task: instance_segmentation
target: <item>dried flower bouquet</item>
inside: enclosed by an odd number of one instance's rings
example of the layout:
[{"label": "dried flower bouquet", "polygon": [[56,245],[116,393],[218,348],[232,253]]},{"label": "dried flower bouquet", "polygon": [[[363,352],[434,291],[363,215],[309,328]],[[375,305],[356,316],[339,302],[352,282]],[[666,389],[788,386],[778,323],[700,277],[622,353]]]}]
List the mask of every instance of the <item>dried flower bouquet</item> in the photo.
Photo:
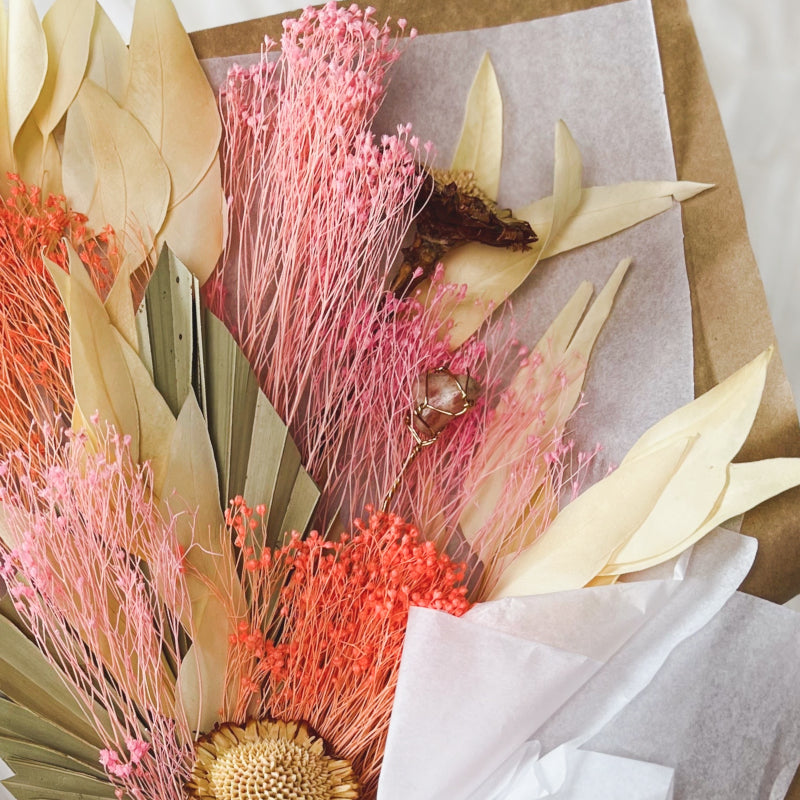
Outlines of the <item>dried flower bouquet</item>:
[{"label": "dried flower bouquet", "polygon": [[434,168],[433,149],[401,122],[392,136],[371,132],[392,65],[406,48],[406,22],[378,24],[373,11],[329,5],[286,21],[280,44],[267,41],[256,65],[232,69],[216,100],[169,0],[138,0],[129,49],[94,0],[58,0],[40,24],[28,0],[15,0],[0,15],[3,93],[1,245],[0,557],[6,593],[0,607],[0,753],[12,772],[5,784],[16,798],[334,798],[392,796],[392,778],[379,781],[386,749],[403,737],[392,717],[399,680],[409,680],[409,622],[494,613],[492,601],[615,584],[620,576],[670,561],[719,524],[800,481],[800,463],[790,460],[732,464],[753,423],[763,389],[769,351],[644,433],[616,470],[589,487],[582,484],[593,453],[577,453],[568,426],[580,407],[589,357],[632,261],[623,259],[592,303],[593,288],[584,282],[533,349],[515,342],[506,301],[542,259],[613,234],[707,188],[704,184],[654,182],[583,188],[580,150],[563,121],[556,125],[552,196],[512,212],[497,205],[503,128],[502,99],[491,61],[485,57],[470,91],[459,145],[448,169]]}]

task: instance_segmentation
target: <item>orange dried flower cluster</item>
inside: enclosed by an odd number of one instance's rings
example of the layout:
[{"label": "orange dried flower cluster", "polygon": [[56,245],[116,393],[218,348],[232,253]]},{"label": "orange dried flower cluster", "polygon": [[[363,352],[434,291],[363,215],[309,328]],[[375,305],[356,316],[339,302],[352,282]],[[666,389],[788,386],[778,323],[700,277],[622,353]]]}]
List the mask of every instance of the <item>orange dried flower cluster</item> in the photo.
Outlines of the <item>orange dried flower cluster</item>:
[{"label": "orange dried flower cluster", "polygon": [[[464,583],[465,568],[437,551],[433,543],[420,541],[419,531],[394,514],[375,512],[366,521],[355,520],[353,534],[343,534],[338,541],[327,541],[315,532],[302,541],[296,532],[289,543],[273,552],[266,548],[258,552],[248,543],[266,509],[251,510],[237,497],[227,512],[227,521],[243,554],[245,571],[250,575],[254,592],[279,598],[270,617],[241,624],[231,643],[243,652],[238,662],[255,664],[242,683],[251,713],[253,700],[260,703],[260,714],[274,718],[306,721],[330,744],[335,754],[352,762],[368,797],[374,795],[386,738],[410,606],[438,609],[459,617],[470,608]],[[262,608],[271,601],[264,595]]]},{"label": "orange dried flower cluster", "polygon": [[113,230],[108,228],[95,236],[86,227],[87,218],[69,209],[63,196],[51,195],[43,198],[39,187],[26,185],[17,175],[9,174],[10,196],[0,200],[0,365],[0,408],[4,409],[0,423],[0,455],[30,444],[31,426],[33,422],[51,422],[58,415],[70,416],[74,400],[71,378],[68,320],[60,297],[44,263],[43,255],[68,271],[67,241],[77,250],[101,297],[106,296],[113,282],[118,254]]}]

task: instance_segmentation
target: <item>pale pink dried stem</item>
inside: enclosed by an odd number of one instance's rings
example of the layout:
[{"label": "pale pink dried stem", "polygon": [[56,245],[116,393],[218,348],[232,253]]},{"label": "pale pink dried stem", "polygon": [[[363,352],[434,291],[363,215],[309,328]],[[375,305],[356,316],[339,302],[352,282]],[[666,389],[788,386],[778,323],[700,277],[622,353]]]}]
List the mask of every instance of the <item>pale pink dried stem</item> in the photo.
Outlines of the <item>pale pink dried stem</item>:
[{"label": "pale pink dried stem", "polygon": [[26,454],[16,452],[0,467],[0,493],[8,539],[2,548],[2,574],[17,609],[50,662],[65,676],[67,686],[82,704],[105,747],[100,756],[111,781],[135,800],[179,800],[191,760],[192,733],[175,693],[174,672],[181,665],[180,635],[190,607],[183,557],[174,532],[178,518],[161,516],[152,500],[150,467],[134,465],[127,440],[111,432],[101,437],[101,454],[87,446],[85,435],[44,428],[42,474],[33,474]]},{"label": "pale pink dried stem", "polygon": [[[220,95],[225,132],[223,153],[225,190],[230,202],[231,234],[211,296],[218,298],[214,308],[229,324],[258,375],[266,394],[286,421],[312,476],[324,486],[342,466],[339,450],[361,423],[353,408],[364,391],[384,391],[361,368],[371,360],[373,331],[387,320],[385,282],[409,225],[421,179],[414,164],[417,142],[404,127],[394,136],[375,141],[367,129],[383,96],[387,68],[398,57],[397,42],[386,27],[377,27],[368,12],[327,6],[286,24],[279,61],[268,64],[266,50],[260,64],[250,70],[234,69]],[[415,375],[405,372],[409,385]]]},{"label": "pale pink dried stem", "polygon": [[574,440],[569,435],[569,424],[580,406],[573,407],[576,396],[568,390],[569,384],[585,371],[585,362],[571,356],[557,359],[545,358],[536,350],[520,362],[521,366],[513,386],[503,392],[486,425],[479,450],[470,466],[461,490],[462,511],[470,508],[479,489],[493,482],[498,489],[494,511],[474,534],[470,544],[472,553],[482,562],[483,570],[474,597],[481,598],[491,590],[505,565],[545,531],[562,505],[579,494],[588,466],[600,447],[591,452],[576,452]]}]

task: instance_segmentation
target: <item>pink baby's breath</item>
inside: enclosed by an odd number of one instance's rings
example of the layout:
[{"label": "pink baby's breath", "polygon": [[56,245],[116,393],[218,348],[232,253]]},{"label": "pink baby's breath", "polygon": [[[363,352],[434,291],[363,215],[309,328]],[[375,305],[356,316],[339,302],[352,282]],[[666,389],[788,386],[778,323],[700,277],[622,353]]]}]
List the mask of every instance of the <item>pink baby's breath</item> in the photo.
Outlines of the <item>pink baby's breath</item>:
[{"label": "pink baby's breath", "polygon": [[181,665],[181,630],[192,636],[191,604],[176,533],[177,517],[160,513],[153,499],[151,468],[134,464],[128,439],[109,431],[99,437],[98,449],[89,446],[86,434],[67,432],[45,426],[40,438],[40,469],[33,471],[27,454],[16,450],[5,462],[0,479],[0,497],[9,547],[0,546],[3,578],[18,611],[49,661],[62,673],[68,688],[82,705],[104,746],[98,757],[112,783],[134,800],[181,800],[192,757],[192,730],[176,697],[174,679],[167,664]]}]

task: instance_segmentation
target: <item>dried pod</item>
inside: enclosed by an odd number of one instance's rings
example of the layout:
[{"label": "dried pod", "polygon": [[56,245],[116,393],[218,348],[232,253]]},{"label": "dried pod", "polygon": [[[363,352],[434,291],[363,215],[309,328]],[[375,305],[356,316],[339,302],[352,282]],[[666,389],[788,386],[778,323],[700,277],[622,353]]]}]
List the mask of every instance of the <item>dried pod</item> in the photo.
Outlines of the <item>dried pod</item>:
[{"label": "dried pod", "polygon": [[426,173],[425,183],[418,196],[420,205],[416,219],[415,239],[410,246],[403,249],[403,262],[390,288],[398,296],[406,294],[425,278],[430,276],[445,253],[454,247],[469,242],[478,242],[496,247],[504,247],[514,250],[525,250],[538,239],[528,222],[514,218],[510,210],[500,208],[475,184],[472,173],[432,170]]},{"label": "dried pod", "polygon": [[360,791],[358,782],[348,761],[326,755],[324,741],[304,722],[262,721],[251,720],[243,727],[228,723],[218,727],[196,742],[196,758],[191,778],[185,787],[189,797],[216,800],[285,800],[300,798],[307,800],[357,800]]},{"label": "dried pod", "polygon": [[433,442],[441,432],[453,419],[466,413],[474,404],[480,392],[479,384],[468,375],[456,375],[444,368],[438,368],[419,377],[416,389],[415,406],[410,416],[410,427],[416,441],[423,445]]}]

